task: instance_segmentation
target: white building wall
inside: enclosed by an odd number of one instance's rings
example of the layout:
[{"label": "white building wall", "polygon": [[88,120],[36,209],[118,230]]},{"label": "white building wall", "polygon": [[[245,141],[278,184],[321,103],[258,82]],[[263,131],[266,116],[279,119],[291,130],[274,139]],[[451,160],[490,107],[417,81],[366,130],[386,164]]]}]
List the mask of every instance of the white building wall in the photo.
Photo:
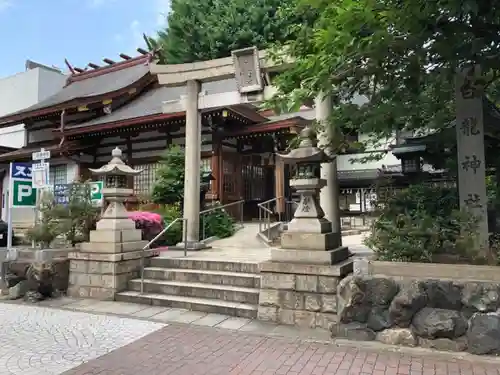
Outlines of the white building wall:
[{"label": "white building wall", "polygon": [[[65,85],[66,79],[65,75],[52,70],[41,67],[37,67],[11,76],[0,79],[0,116],[4,116],[9,114],[29,107],[41,101],[54,94],[58,91]],[[25,146],[25,138],[24,125],[21,124],[10,127],[0,129],[0,145],[19,148]]]}]

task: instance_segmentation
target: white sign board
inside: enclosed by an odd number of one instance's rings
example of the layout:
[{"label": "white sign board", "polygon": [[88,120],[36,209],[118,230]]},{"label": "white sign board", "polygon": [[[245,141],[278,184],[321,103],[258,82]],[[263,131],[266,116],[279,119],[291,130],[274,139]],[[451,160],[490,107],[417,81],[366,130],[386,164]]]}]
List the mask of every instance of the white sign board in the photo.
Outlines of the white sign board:
[{"label": "white sign board", "polygon": [[38,169],[40,170],[33,169],[32,172],[32,187],[35,188],[41,188],[39,189],[45,188],[50,186],[49,179],[49,169]]},{"label": "white sign board", "polygon": [[40,151],[32,153],[32,160],[36,161],[39,160],[50,159],[51,155],[50,151],[46,150],[43,147]]}]

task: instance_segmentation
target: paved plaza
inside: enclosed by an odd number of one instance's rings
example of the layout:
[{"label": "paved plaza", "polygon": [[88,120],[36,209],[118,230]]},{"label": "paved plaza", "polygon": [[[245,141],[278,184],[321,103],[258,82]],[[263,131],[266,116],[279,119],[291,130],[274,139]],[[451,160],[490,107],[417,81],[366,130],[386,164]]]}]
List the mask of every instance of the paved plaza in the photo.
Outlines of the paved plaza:
[{"label": "paved plaza", "polygon": [[131,319],[110,315],[99,315],[73,311],[65,311],[42,307],[1,303],[0,308],[0,375],[53,375],[58,374],[130,343],[165,326],[165,324]]},{"label": "paved plaza", "polygon": [[124,303],[61,298],[45,301],[38,305],[30,305],[22,302],[0,303],[0,375],[137,375],[231,375],[321,375],[500,375],[500,359],[482,358],[464,354],[444,354],[422,349],[396,349],[378,344],[331,341],[327,332],[319,330],[304,330],[215,314],[207,314],[185,310]]}]

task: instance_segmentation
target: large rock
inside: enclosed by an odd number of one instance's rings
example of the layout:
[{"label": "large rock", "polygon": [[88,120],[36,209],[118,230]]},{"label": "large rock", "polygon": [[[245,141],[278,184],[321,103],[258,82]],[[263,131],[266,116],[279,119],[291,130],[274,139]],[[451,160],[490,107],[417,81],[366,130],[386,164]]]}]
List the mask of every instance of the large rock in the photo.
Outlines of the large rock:
[{"label": "large rock", "polygon": [[388,306],[392,301],[397,294],[399,290],[399,286],[394,280],[387,278],[376,277],[370,278],[365,277],[366,281],[366,289],[368,300],[372,305],[379,306]]},{"label": "large rock", "polygon": [[484,283],[464,283],[461,302],[463,303],[465,311],[471,315],[475,312],[493,312],[500,308],[500,287],[498,284]]},{"label": "large rock", "polygon": [[344,323],[356,322],[365,323],[372,317],[371,321],[374,327],[381,326],[377,330],[388,328],[387,323],[375,323],[381,319],[388,321],[387,313],[384,312],[398,292],[399,288],[396,282],[391,279],[385,278],[366,276],[353,276],[352,275],[343,279],[339,284],[337,291],[337,296],[338,314],[341,322]]},{"label": "large rock", "polygon": [[469,322],[469,327],[467,332],[468,348],[468,352],[475,354],[500,354],[500,313],[494,312],[496,313],[475,313]]},{"label": "large rock", "polygon": [[421,337],[433,339],[438,338],[447,338],[452,339],[464,335],[467,330],[467,321],[461,313],[457,311],[441,309],[435,309],[426,307],[415,314],[412,323],[412,327],[415,334]]},{"label": "large rock", "polygon": [[402,286],[396,296],[392,301],[389,310],[391,321],[396,325],[404,328],[409,326],[415,313],[426,306],[428,298],[423,283],[418,281],[414,281]]},{"label": "large rock", "polygon": [[358,322],[353,322],[345,324],[340,323],[333,325],[331,329],[332,337],[343,338],[356,341],[370,341],[374,340],[376,336],[373,330],[369,329],[366,325]]},{"label": "large rock", "polygon": [[424,282],[425,287],[428,298],[427,306],[429,307],[443,309],[460,311],[462,308],[462,288],[450,281],[429,280]]},{"label": "large rock", "polygon": [[14,285],[14,286],[10,287],[8,291],[9,294],[7,299],[14,300],[24,297],[24,296],[28,290],[28,288],[27,281],[23,280]]},{"label": "large rock", "polygon": [[417,345],[417,339],[414,334],[410,329],[406,328],[394,328],[390,329],[387,329],[381,332],[378,332],[376,336],[376,340],[385,344],[390,345],[397,345],[408,346],[413,347]]},{"label": "large rock", "polygon": [[369,314],[367,322],[367,327],[375,331],[381,331],[385,329],[390,328],[392,324],[390,317],[388,308],[381,306],[373,306]]},{"label": "large rock", "polygon": [[367,293],[367,282],[361,277],[350,275],[340,281],[337,290],[337,313],[341,323],[346,323],[357,322],[364,323],[367,321],[371,308]]}]

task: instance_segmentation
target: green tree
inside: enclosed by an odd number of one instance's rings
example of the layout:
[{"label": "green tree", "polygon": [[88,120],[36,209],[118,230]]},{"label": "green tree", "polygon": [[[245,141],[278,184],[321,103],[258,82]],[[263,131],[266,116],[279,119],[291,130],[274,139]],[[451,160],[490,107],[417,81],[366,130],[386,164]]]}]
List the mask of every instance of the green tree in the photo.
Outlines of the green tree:
[{"label": "green tree", "polygon": [[[283,110],[289,110],[323,92],[333,96],[336,109],[331,119],[331,127],[341,123],[344,129],[349,128],[382,138],[392,136],[394,129],[417,130],[442,127],[454,118],[454,82],[456,69],[472,63],[481,65],[487,93],[494,101],[497,97],[500,60],[500,9],[493,0],[295,0],[283,6],[279,13],[280,17],[288,18],[290,14],[311,13],[319,15],[314,22],[303,26],[305,30],[296,38],[277,44],[279,51],[286,47],[287,54],[295,59],[295,66],[278,77],[276,83],[279,88],[278,95],[268,104]],[[357,95],[365,96],[367,102],[361,106],[350,104]]]},{"label": "green tree", "polygon": [[184,160],[185,158],[184,151],[177,145],[172,145],[164,153],[160,161],[161,166],[157,172],[152,194],[152,199],[154,203],[163,204],[172,204],[181,203],[183,199],[184,188],[185,164]]},{"label": "green tree", "polygon": [[279,7],[293,2],[295,0],[173,0],[171,8],[167,21],[168,27],[164,30],[160,30],[155,37],[145,37],[149,49],[159,49],[160,62],[172,64],[192,62],[230,56],[232,50],[253,46],[264,48],[277,41],[285,41],[300,33],[301,28],[296,26],[316,17],[315,13],[288,13],[278,17]]}]

